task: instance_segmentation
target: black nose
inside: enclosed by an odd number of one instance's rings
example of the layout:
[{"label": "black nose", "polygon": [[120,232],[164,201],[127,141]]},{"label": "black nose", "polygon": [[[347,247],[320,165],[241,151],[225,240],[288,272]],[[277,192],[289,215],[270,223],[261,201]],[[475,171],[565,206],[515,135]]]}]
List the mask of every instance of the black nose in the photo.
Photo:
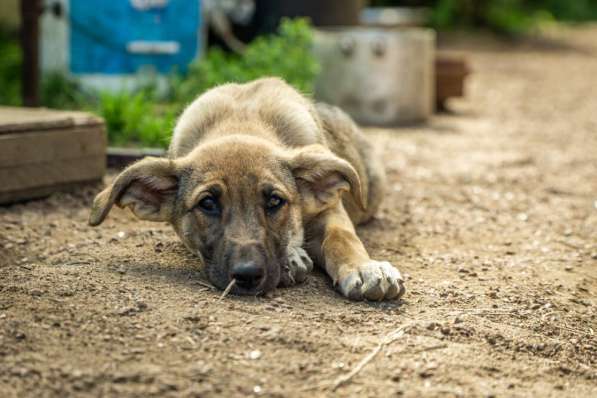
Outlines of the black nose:
[{"label": "black nose", "polygon": [[254,262],[242,262],[234,265],[231,272],[231,277],[235,279],[237,284],[241,287],[246,288],[251,288],[256,287],[260,283],[263,278],[264,274],[263,268],[258,265]]}]

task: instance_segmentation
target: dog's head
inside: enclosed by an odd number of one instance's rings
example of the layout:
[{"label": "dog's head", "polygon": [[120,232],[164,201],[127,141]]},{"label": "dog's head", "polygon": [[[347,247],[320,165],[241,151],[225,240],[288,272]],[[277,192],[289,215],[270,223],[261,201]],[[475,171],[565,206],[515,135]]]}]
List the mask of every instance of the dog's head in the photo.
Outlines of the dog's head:
[{"label": "dog's head", "polygon": [[224,289],[233,278],[236,282],[233,292],[240,294],[257,294],[273,290],[279,283],[282,270],[287,266],[287,249],[290,244],[301,245],[303,238],[303,219],[312,217],[341,200],[342,192],[352,191],[356,202],[362,205],[361,190],[358,175],[350,164],[319,145],[287,150],[255,137],[229,136],[202,144],[186,156],[178,159],[146,158],[130,166],[119,175],[110,186],[96,196],[90,216],[90,225],[98,225],[103,221],[114,204],[130,208],[139,219],[170,222],[186,246],[203,259],[207,276],[215,286]]}]

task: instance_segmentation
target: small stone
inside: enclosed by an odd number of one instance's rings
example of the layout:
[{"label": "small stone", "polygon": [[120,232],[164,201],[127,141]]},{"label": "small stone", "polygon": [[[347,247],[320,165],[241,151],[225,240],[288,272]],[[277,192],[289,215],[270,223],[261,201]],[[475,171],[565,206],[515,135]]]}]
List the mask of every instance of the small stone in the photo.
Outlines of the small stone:
[{"label": "small stone", "polygon": [[253,388],[253,392],[256,394],[260,394],[262,391],[262,387],[258,385],[255,385]]},{"label": "small stone", "polygon": [[338,369],[343,369],[345,366],[344,362],[334,362],[332,365],[333,368]]},{"label": "small stone", "polygon": [[430,322],[426,325],[426,329],[429,330],[435,330],[439,325],[438,323],[434,322]]},{"label": "small stone", "polygon": [[125,239],[127,236],[126,232],[122,231],[119,231],[117,234],[118,239]]},{"label": "small stone", "polygon": [[248,358],[252,360],[256,360],[260,358],[261,358],[262,354],[261,351],[257,350],[253,350],[248,353]]},{"label": "small stone", "polygon": [[573,269],[573,267],[571,266],[566,266],[565,269],[566,271],[571,272]]}]

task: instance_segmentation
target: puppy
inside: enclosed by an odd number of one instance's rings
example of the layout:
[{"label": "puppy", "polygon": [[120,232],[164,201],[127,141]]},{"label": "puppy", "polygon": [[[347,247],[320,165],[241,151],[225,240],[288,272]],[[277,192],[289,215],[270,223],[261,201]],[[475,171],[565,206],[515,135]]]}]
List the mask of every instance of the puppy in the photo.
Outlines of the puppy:
[{"label": "puppy", "polygon": [[322,266],[343,295],[355,300],[381,300],[399,298],[405,290],[400,272],[388,262],[372,260],[355,232],[354,225],[369,220],[378,208],[384,194],[384,172],[379,160],[374,157],[371,147],[350,118],[338,108],[313,103],[279,78],[264,78],[245,84],[226,84],[207,91],[185,109],[175,127],[167,158],[146,158],[128,167],[94,201],[89,222],[93,227],[102,223],[113,205],[130,208],[139,219],[169,222],[187,248],[202,260],[208,279],[222,290],[234,279],[233,293],[251,295],[266,293],[280,286],[290,286],[303,281],[316,263]]}]

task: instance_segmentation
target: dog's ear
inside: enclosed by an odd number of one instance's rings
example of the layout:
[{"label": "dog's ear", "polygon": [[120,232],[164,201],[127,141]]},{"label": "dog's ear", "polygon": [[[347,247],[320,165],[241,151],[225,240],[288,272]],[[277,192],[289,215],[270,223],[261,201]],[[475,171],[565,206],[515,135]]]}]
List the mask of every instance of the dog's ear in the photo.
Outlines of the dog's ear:
[{"label": "dog's ear", "polygon": [[344,192],[350,192],[355,202],[361,209],[365,209],[366,205],[362,192],[359,176],[349,162],[337,156],[321,145],[311,145],[299,149],[293,154],[289,164],[303,199],[304,204],[309,212],[319,212],[335,204],[340,200]]},{"label": "dog's ear", "polygon": [[101,224],[114,204],[120,207],[129,207],[138,218],[153,221],[166,221],[170,219],[173,210],[175,197],[178,187],[178,180],[173,162],[168,159],[147,157],[131,165],[118,176],[111,185],[97,195],[93,204],[88,224],[95,226]]}]

